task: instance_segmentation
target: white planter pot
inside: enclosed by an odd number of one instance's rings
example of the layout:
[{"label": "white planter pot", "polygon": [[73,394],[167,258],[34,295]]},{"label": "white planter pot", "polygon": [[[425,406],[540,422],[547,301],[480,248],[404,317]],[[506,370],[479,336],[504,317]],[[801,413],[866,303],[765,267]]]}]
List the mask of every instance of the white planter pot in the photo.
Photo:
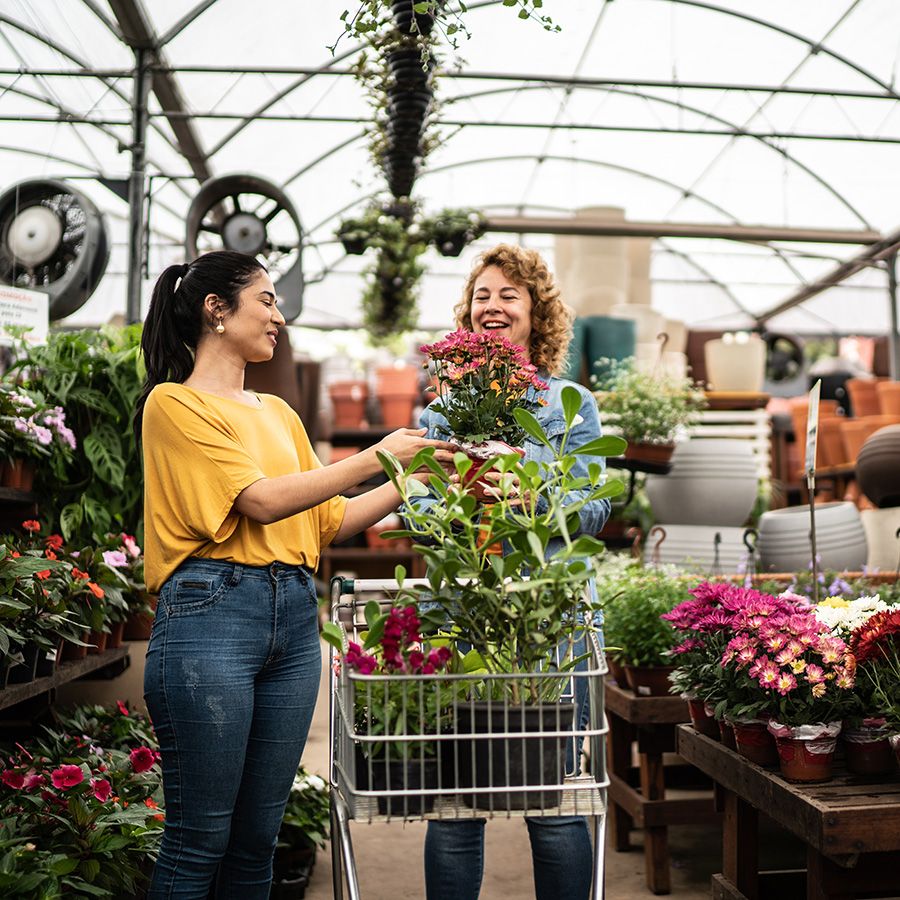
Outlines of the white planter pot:
[{"label": "white planter pot", "polygon": [[[808,506],[801,506],[769,511],[760,518],[758,546],[762,571],[773,572],[805,571],[811,562],[811,549],[809,541],[810,519]],[[858,511],[852,502],[834,502],[816,505],[817,551],[821,560],[820,569],[828,569],[858,571],[866,564],[868,553],[865,531]]]},{"label": "white planter pot", "polygon": [[883,571],[896,571],[900,557],[900,538],[895,537],[900,526],[900,507],[886,509],[874,509],[864,510],[860,513],[866,536],[868,547],[867,566],[869,570],[876,569]]},{"label": "white planter pot", "polygon": [[766,343],[756,335],[751,335],[747,341],[742,343],[733,342],[727,343],[721,339],[710,340],[704,346],[707,380],[712,390],[717,391],[742,392],[759,392],[762,388],[765,373]]},{"label": "white planter pot", "polygon": [[[718,571],[722,573],[734,573],[742,570],[747,563],[748,552],[743,542],[744,528],[673,524],[663,526],[666,533],[665,539],[658,546],[659,564],[676,566],[684,571],[700,573],[711,571],[715,563],[715,537],[718,533],[721,538],[718,550]],[[654,563],[657,550],[658,536],[648,536],[644,549],[644,561],[648,566]]]}]

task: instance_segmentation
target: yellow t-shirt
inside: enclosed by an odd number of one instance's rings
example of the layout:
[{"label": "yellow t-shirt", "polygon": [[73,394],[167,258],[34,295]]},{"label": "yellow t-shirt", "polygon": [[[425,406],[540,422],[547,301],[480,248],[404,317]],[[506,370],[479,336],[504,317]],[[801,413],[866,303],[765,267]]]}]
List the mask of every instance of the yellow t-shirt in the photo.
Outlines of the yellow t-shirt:
[{"label": "yellow t-shirt", "polygon": [[321,467],[299,417],[280,397],[259,394],[262,406],[257,408],[174,383],[156,385],[146,401],[142,424],[145,486],[145,579],[150,592],[158,592],[164,582],[189,556],[263,566],[277,561],[316,569],[322,548],[331,542],[341,526],[347,500],[337,496],[303,512],[265,526],[235,512],[232,505],[241,491],[262,478],[280,476]]}]

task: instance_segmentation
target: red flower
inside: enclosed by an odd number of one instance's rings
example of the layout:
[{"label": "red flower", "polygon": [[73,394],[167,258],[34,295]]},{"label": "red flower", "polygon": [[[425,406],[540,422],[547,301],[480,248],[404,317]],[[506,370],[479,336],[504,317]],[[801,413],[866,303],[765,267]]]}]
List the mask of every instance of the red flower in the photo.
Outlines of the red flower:
[{"label": "red flower", "polygon": [[145,799],[144,804],[149,808],[154,810],[159,808],[158,805],[152,798],[149,797]]},{"label": "red flower", "polygon": [[0,773],[0,780],[2,783],[15,790],[20,790],[23,788],[25,781],[25,776],[22,774],[13,770],[7,769]]},{"label": "red flower", "polygon": [[130,759],[133,770],[137,773],[141,773],[147,771],[154,765],[156,758],[152,750],[146,747],[139,747],[130,751]]},{"label": "red flower", "polygon": [[101,599],[104,597],[104,593],[103,589],[93,582],[89,581],[87,586],[97,599]]},{"label": "red flower", "polygon": [[45,539],[45,544],[50,550],[57,551],[61,550],[64,544],[64,540],[60,534],[52,534]]},{"label": "red flower", "polygon": [[52,549],[48,548],[45,551],[45,557],[52,560],[57,560],[57,556]]},{"label": "red flower", "polygon": [[104,803],[109,799],[112,790],[110,782],[104,779],[91,780],[91,786],[93,794],[97,800]]},{"label": "red flower", "polygon": [[30,533],[40,531],[41,527],[40,523],[35,520],[26,520],[22,522],[22,528],[26,530]]},{"label": "red flower", "polygon": [[33,791],[45,784],[47,779],[43,774],[33,773],[25,777],[24,782],[24,789],[27,791]]},{"label": "red flower", "polygon": [[77,785],[84,780],[84,775],[80,766],[74,765],[62,765],[51,773],[51,780],[54,786],[59,789],[66,790]]},{"label": "red flower", "polygon": [[129,715],[129,711],[127,707],[121,700],[117,700],[116,704],[119,711],[122,715],[127,716]]},{"label": "red flower", "polygon": [[45,570],[35,573],[36,577],[41,580],[45,580],[50,577],[52,571],[48,570]]},{"label": "red flower", "polygon": [[79,580],[89,580],[90,576],[87,572],[82,571],[76,567],[73,567],[72,571],[72,575],[74,579]]}]

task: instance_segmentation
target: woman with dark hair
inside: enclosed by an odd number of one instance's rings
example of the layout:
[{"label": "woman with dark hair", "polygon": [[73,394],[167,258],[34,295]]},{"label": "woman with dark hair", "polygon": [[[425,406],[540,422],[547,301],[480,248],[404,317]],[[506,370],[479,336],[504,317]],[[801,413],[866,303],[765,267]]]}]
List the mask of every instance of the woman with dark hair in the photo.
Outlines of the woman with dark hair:
[{"label": "woman with dark hair", "polygon": [[440,460],[452,460],[449,444],[424,438],[422,430],[400,429],[366,451],[326,467],[317,460],[299,417],[280,398],[244,390],[245,364],[271,359],[283,320],[268,272],[254,257],[218,250],[187,264],[167,267],[154,288],[141,342],[148,376],[136,409],[135,428],[142,438],[145,479],[145,573],[148,589],[160,596],[146,659],[145,698],[160,743],[166,810],[165,828],[148,898],[208,898],[268,898],[278,831],[315,706],[321,665],[317,623],[317,598],[312,578],[322,548],[366,528],[397,506],[400,498],[389,483],[349,500],[337,495],[381,471],[375,451],[386,449],[407,463],[422,447],[434,447]]},{"label": "woman with dark hair", "polygon": [[[536,251],[501,243],[480,256],[464,286],[462,298],[455,308],[457,328],[498,334],[523,348],[549,386],[545,392],[529,388],[529,399],[545,401],[535,414],[548,438],[558,448],[566,428],[561,399],[563,386],[575,386],[581,394],[581,407],[566,441],[570,450],[602,436],[596,400],[586,388],[561,379],[571,336],[572,312],[563,302],[545,261]],[[540,900],[586,900],[591,890],[593,855],[587,820],[582,816],[525,817],[531,844],[536,897]],[[485,819],[429,819],[425,844],[425,873],[427,900],[477,900],[482,882]],[[594,535],[601,529],[611,511],[608,499],[587,502],[581,510],[579,533]],[[430,436],[450,433],[446,420],[431,405],[424,412],[419,422]],[[529,437],[525,445],[525,461],[550,462],[553,451]],[[587,708],[586,680],[575,678],[575,700],[580,722],[584,725]],[[595,459],[580,456],[572,474],[586,476],[588,463]],[[580,762],[571,742],[567,768],[573,770]],[[558,549],[562,538],[552,538],[547,547],[548,556]],[[593,579],[588,583],[592,598],[597,599]],[[419,505],[436,501],[431,497],[418,500]]]}]

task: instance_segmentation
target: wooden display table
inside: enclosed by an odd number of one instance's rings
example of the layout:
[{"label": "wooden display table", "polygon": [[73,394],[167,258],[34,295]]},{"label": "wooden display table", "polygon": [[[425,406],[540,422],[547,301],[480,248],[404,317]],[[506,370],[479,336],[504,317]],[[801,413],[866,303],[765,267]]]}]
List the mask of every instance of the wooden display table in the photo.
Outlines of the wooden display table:
[{"label": "wooden display table", "polygon": [[[668,826],[717,821],[711,790],[706,797],[666,798],[667,774],[670,788],[678,770],[683,774],[684,766],[664,766],[663,754],[675,750],[675,725],[689,720],[688,703],[677,697],[641,697],[611,681],[607,681],[605,691],[609,730],[609,818],[615,849],[620,852],[631,849],[629,832],[633,826],[644,830],[645,875],[648,888],[656,894],[665,894],[671,891]],[[639,787],[632,783],[632,742],[637,740]]]},{"label": "wooden display table", "polygon": [[724,811],[723,874],[713,876],[712,897],[733,900],[753,900],[786,895],[803,898],[797,873],[759,873],[758,868],[758,815],[761,811],[807,844],[806,895],[807,900],[844,900],[861,896],[900,896],[900,779],[896,776],[869,777],[849,775],[839,764],[835,769],[836,777],[828,783],[813,785],[794,785],[782,779],[776,770],[761,769],[731,750],[684,725],[677,728],[678,753],[715,780]]}]

